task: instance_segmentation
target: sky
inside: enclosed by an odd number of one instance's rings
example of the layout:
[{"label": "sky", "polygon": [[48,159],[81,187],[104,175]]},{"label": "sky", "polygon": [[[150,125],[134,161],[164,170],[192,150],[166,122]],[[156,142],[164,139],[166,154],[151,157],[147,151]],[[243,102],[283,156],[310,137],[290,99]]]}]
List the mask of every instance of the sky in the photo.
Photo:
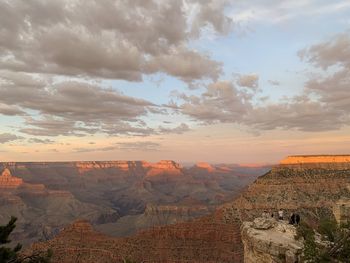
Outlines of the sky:
[{"label": "sky", "polygon": [[290,1],[264,0],[53,0],[0,0],[0,161],[140,160],[154,161],[169,159],[180,162],[241,163],[276,163],[287,155],[302,154],[348,154],[350,145],[350,2],[346,0],[296,0]]}]

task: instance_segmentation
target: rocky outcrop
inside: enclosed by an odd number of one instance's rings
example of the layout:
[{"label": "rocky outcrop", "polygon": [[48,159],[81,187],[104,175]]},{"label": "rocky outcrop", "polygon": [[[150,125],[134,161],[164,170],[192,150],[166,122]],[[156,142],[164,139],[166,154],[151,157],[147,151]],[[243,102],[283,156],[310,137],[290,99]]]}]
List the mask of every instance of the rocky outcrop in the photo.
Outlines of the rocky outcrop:
[{"label": "rocky outcrop", "polygon": [[[223,206],[209,219],[215,231],[210,234],[218,238],[210,246],[226,247],[226,239],[241,240],[239,229],[243,221],[250,221],[262,214],[262,212],[276,213],[278,209],[283,209],[286,216],[295,211],[301,215],[302,220],[309,221],[316,224],[320,217],[331,216],[333,205],[341,198],[350,197],[349,185],[350,181],[350,167],[348,170],[349,163],[335,162],[323,166],[317,163],[309,164],[299,164],[295,166],[287,166],[280,164],[264,175],[260,177],[237,198],[231,203]],[[170,263],[175,258],[171,255],[170,246],[160,248],[155,240],[162,240],[168,244],[183,248],[179,254],[190,255],[194,256],[187,262],[206,261],[197,254],[202,242],[193,242],[190,236],[184,235],[182,240],[172,239],[179,233],[193,233],[193,229],[200,231],[206,228],[204,221],[199,219],[189,223],[177,224],[160,228],[145,231],[136,236],[137,240],[142,240],[147,237],[151,247],[159,249],[170,258]],[[206,252],[206,257],[214,262],[243,262],[241,242],[233,242],[231,248],[225,252],[221,250],[218,256],[213,248],[210,253]],[[285,254],[276,256],[286,260],[290,255],[289,248],[284,250]],[[150,261],[159,262],[160,257],[156,254]],[[276,228],[279,232],[289,231],[288,224],[284,229]],[[226,234],[219,229],[231,229]],[[296,253],[300,253],[298,247]]]},{"label": "rocky outcrop", "polygon": [[238,225],[234,226],[231,225],[219,224],[212,218],[203,218],[198,221],[189,222],[163,227],[155,227],[150,230],[141,232],[134,236],[127,238],[114,238],[103,235],[95,231],[84,221],[80,221],[65,229],[53,239],[49,241],[41,243],[37,243],[32,246],[28,253],[35,251],[45,251],[50,247],[54,254],[52,260],[53,263],[60,263],[83,262],[87,263],[106,262],[122,262],[122,259],[129,258],[137,262],[167,262],[171,263],[186,262],[190,263],[213,262],[231,263],[232,262],[242,262],[243,254],[243,248],[241,244]]},{"label": "rocky outcrop", "polygon": [[289,156],[281,161],[279,167],[286,168],[286,167],[294,169],[298,169],[302,170],[308,168],[331,169],[333,170],[350,169],[350,155],[307,155],[309,156],[303,155],[298,155],[296,156]]},{"label": "rocky outcrop", "polygon": [[100,161],[80,162],[76,162],[75,165],[78,169],[80,173],[85,173],[92,170],[97,169],[104,169],[115,168],[121,171],[126,172],[133,172],[137,171],[142,173],[143,172],[150,176],[161,174],[173,174],[175,175],[182,174],[182,169],[183,167],[179,164],[173,161],[169,160],[163,160],[156,163],[151,163],[143,161]]},{"label": "rocky outcrop", "polygon": [[[271,171],[260,177],[252,184],[237,198],[232,202],[224,205],[213,214],[202,218],[176,224],[152,228],[140,232],[128,238],[115,238],[111,239],[101,235],[91,236],[83,241],[83,245],[86,250],[86,255],[96,259],[101,250],[108,251],[114,255],[127,256],[136,261],[155,262],[244,262],[244,253],[241,235],[242,222],[251,221],[266,211],[271,213],[283,208],[286,216],[296,210],[301,216],[301,220],[310,221],[316,224],[318,219],[325,216],[332,216],[335,203],[342,198],[350,198],[350,168],[346,168],[350,164],[335,161],[326,165],[315,163],[307,163],[287,164],[283,163],[275,167]],[[54,257],[54,262],[70,262],[72,256],[77,256],[81,245],[78,241],[80,236],[64,235],[59,236],[60,242],[54,240],[50,243],[40,243],[43,248],[51,247],[55,255],[56,250],[60,258]],[[273,239],[274,252],[269,252],[270,247],[265,242],[261,247],[248,243],[254,256],[259,250],[258,256],[266,252],[266,260],[287,259],[290,255],[291,248],[282,244],[282,251]],[[253,232],[258,231],[262,236],[270,230],[289,234],[288,226],[282,230],[273,224],[267,225],[270,229],[256,229],[250,225]],[[201,171],[192,173],[206,179],[224,175],[225,173],[209,176]],[[158,190],[164,189],[164,180],[157,187]],[[169,191],[164,193],[164,197],[168,196],[174,188],[169,187]],[[265,228],[266,224],[256,224],[257,228]],[[102,258],[94,262],[104,262]],[[285,244],[294,240],[287,239]],[[180,186],[187,186],[189,181]],[[151,185],[158,181],[150,181]],[[245,235],[250,233],[242,231]],[[98,250],[94,253],[96,246]],[[296,247],[297,255],[299,250]]]},{"label": "rocky outcrop", "polygon": [[296,240],[296,228],[293,226],[288,224],[284,221],[277,221],[271,218],[257,218],[252,222],[243,222],[241,227],[242,235],[242,241],[244,245],[244,263],[292,263],[301,262],[301,256],[303,248],[303,240]]},{"label": "rocky outcrop", "polygon": [[183,173],[182,169],[184,168],[179,164],[173,161],[169,160],[162,160],[162,161],[152,164],[148,166],[149,170],[147,172],[147,176],[154,176],[163,174],[174,175],[182,175]]},{"label": "rocky outcrop", "polygon": [[349,163],[350,161],[350,155],[298,155],[294,156],[289,156],[281,161],[279,165],[298,164],[306,164],[315,163],[313,164],[330,163],[334,164],[337,163]]},{"label": "rocky outcrop", "polygon": [[11,174],[10,170],[7,168],[5,168],[2,173],[0,177],[0,188],[13,189],[14,189],[20,186],[23,182],[23,181],[21,178],[13,177]]},{"label": "rocky outcrop", "polygon": [[336,202],[333,208],[333,213],[336,220],[338,224],[345,224],[350,222],[350,198],[342,198]]},{"label": "rocky outcrop", "polygon": [[215,167],[208,163],[204,162],[199,162],[198,164],[197,162],[195,166],[198,168],[203,169],[209,172],[213,172],[215,171]]},{"label": "rocky outcrop", "polygon": [[[109,235],[122,236],[134,234],[139,230],[167,224],[182,222],[211,213],[218,206],[238,195],[240,190],[259,175],[268,170],[265,166],[258,169],[246,169],[228,165],[225,172],[216,168],[213,173],[197,167],[185,168],[173,161],[162,161],[155,163],[140,161],[88,161],[86,162],[14,162],[0,163],[0,171],[7,167],[17,177],[23,179],[23,183],[15,189],[0,191],[0,224],[5,224],[12,214],[18,217],[17,234],[11,239],[25,245],[31,242],[51,238],[57,231],[77,218],[89,219],[96,229]],[[242,177],[242,172],[248,176]]]},{"label": "rocky outcrop", "polygon": [[115,168],[125,172],[132,170],[136,170],[137,168],[142,169],[147,169],[151,164],[147,162],[143,161],[80,161],[82,162],[78,162],[74,163],[77,168],[78,168],[80,173],[84,173],[95,169],[104,169]]}]

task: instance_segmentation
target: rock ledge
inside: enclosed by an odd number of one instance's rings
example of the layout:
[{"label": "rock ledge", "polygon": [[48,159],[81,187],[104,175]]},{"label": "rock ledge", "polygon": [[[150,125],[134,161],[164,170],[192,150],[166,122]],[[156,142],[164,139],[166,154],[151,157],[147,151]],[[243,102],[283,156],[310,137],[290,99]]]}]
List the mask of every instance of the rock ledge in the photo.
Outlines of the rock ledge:
[{"label": "rock ledge", "polygon": [[241,229],[242,235],[242,239],[244,246],[244,263],[253,263],[257,262],[262,263],[291,263],[300,262],[300,259],[303,247],[303,241],[295,239],[296,233],[296,228],[283,221],[277,221],[272,218],[257,218],[252,222],[243,222]]}]

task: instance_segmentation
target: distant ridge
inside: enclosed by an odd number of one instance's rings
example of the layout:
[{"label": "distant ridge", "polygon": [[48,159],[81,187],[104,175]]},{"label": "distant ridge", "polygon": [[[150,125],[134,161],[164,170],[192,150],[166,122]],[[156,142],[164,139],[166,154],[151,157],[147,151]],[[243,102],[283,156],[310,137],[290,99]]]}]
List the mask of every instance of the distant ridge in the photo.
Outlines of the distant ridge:
[{"label": "distant ridge", "polygon": [[[304,155],[300,156],[289,156],[279,163],[285,163],[272,168],[270,171],[259,177],[234,200],[221,206],[214,214],[180,223],[154,227],[141,231],[134,235],[127,238],[113,238],[94,233],[86,233],[82,239],[81,234],[72,231],[59,235],[50,241],[33,244],[32,250],[45,251],[50,247],[54,252],[54,263],[68,262],[73,256],[84,255],[84,262],[95,263],[107,262],[98,252],[103,251],[110,252],[112,256],[126,256],[137,262],[167,262],[171,263],[186,262],[220,262],[225,263],[234,262],[245,263],[243,244],[241,238],[241,225],[243,221],[251,221],[264,212],[276,214],[278,210],[282,208],[287,218],[292,211],[300,214],[303,221],[318,225],[320,217],[332,216],[334,207],[341,200],[346,200],[350,198],[350,155]],[[81,252],[83,247],[85,253]],[[315,161],[322,161],[320,164]]]},{"label": "distant ridge", "polygon": [[322,163],[350,163],[350,154],[348,155],[295,155],[289,156],[281,161],[280,164],[283,165],[303,164]]}]

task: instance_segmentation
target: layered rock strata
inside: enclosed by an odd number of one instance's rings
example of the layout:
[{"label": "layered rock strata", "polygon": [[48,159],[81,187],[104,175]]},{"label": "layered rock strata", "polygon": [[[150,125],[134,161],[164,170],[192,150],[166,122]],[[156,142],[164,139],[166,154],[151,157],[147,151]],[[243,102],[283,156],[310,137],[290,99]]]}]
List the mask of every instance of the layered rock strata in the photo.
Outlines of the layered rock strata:
[{"label": "layered rock strata", "polygon": [[243,248],[241,245],[238,223],[234,226],[225,224],[220,224],[211,218],[203,218],[197,221],[183,223],[161,227],[155,227],[148,231],[143,231],[132,237],[128,238],[114,238],[103,235],[93,230],[86,222],[80,221],[65,229],[53,239],[47,242],[34,244],[30,251],[44,251],[50,248],[54,251],[53,263],[58,262],[62,263],[81,262],[87,263],[104,262],[122,262],[122,260],[128,258],[138,262],[190,262],[194,263],[211,262],[220,262],[224,263],[235,262],[242,262],[243,254]]},{"label": "layered rock strata", "polygon": [[142,161],[85,161],[83,162],[28,162],[0,163],[0,171],[7,167],[17,178],[23,179],[23,183],[19,187],[0,192],[0,224],[5,224],[9,219],[11,215],[18,217],[17,234],[11,238],[15,242],[19,242],[25,245],[34,241],[43,240],[50,238],[65,226],[78,218],[89,219],[96,229],[106,234],[121,237],[131,235],[140,230],[156,226],[181,222],[209,214],[219,205],[230,200],[238,194],[240,190],[260,174],[268,170],[268,168],[251,169],[237,168],[237,165],[228,165],[225,171],[217,168],[212,172],[197,167],[185,168],[173,161],[161,161],[157,163],[150,163]]},{"label": "layered rock strata", "polygon": [[5,168],[0,176],[0,188],[4,188],[11,189],[16,188],[23,184],[23,180],[21,178],[13,177],[11,174],[10,170],[7,168]]},{"label": "layered rock strata", "polygon": [[[95,249],[96,240],[103,240],[98,247],[109,253],[115,253],[121,257],[129,257],[135,261],[154,262],[243,262],[243,246],[240,229],[243,221],[249,221],[259,216],[265,211],[275,214],[279,209],[283,209],[286,220],[291,212],[298,212],[301,216],[301,220],[306,220],[317,224],[317,220],[325,216],[332,216],[335,203],[342,198],[350,198],[350,168],[347,157],[341,156],[327,157],[325,161],[318,163],[313,160],[323,160],[324,156],[317,158],[313,155],[309,158],[302,156],[289,158],[258,179],[243,192],[237,199],[217,210],[213,215],[187,222],[161,227],[155,227],[141,232],[129,238],[123,239],[104,240],[101,235],[97,234],[95,240],[93,234],[84,244],[85,254],[92,258],[96,258]],[[59,241],[54,239],[48,243],[37,244],[35,249],[45,249],[51,247],[59,256],[54,256],[54,262],[71,262],[67,254],[76,255],[80,253],[78,243],[70,241],[80,238],[78,236],[61,234],[59,238],[61,245],[54,245]],[[276,247],[277,256],[287,258],[289,249],[285,249],[281,252]],[[102,258],[93,262],[104,262]]]}]

